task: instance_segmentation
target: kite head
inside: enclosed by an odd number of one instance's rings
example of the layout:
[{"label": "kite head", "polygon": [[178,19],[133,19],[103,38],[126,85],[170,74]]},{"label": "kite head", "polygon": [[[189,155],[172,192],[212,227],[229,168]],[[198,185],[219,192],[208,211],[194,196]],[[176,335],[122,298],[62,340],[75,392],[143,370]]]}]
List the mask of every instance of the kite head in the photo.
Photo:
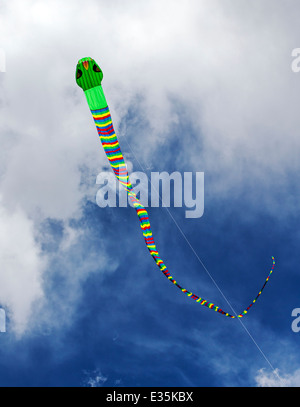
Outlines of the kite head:
[{"label": "kite head", "polygon": [[95,61],[91,57],[87,57],[79,60],[77,64],[76,71],[76,81],[78,85],[85,91],[100,85],[103,78],[103,72]]}]

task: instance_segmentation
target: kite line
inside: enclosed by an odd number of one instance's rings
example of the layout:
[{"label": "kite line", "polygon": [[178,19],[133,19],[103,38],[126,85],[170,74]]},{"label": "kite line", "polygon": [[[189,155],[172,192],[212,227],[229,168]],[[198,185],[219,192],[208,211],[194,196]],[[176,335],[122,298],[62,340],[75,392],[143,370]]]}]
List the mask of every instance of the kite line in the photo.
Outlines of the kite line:
[{"label": "kite line", "polygon": [[99,137],[114,174],[126,191],[135,209],[140,222],[140,225],[146,245],[152,257],[159,268],[169,281],[179,288],[185,294],[196,302],[227,317],[234,318],[242,318],[249,310],[258,299],[269,280],[275,266],[275,260],[272,255],[272,267],[260,291],[250,305],[238,315],[233,315],[224,311],[219,307],[213,303],[208,301],[203,298],[196,295],[184,288],[174,279],[159,255],[153,236],[147,211],[138,199],[130,182],[126,164],[124,160],[116,134],[114,130],[111,116],[101,84],[103,77],[103,72],[95,61],[91,57],[79,59],[76,69],[76,83],[83,89],[98,132]]}]

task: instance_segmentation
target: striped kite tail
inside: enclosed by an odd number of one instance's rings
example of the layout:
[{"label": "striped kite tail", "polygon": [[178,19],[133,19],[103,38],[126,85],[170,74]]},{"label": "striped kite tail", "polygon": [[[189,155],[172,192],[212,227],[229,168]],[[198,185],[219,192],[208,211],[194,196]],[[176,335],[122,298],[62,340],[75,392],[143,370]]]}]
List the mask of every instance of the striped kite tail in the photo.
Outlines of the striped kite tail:
[{"label": "striped kite tail", "polygon": [[261,294],[267,283],[268,282],[273,271],[275,266],[275,260],[273,256],[272,257],[272,267],[261,289],[255,298],[249,306],[236,317],[241,318],[249,311],[249,310],[254,304],[257,300],[258,298]]},{"label": "striped kite tail", "polygon": [[241,318],[246,314],[256,301],[261,294],[269,279],[273,271],[275,264],[274,256],[273,261],[272,268],[263,286],[258,294],[251,304],[243,311],[238,315],[233,315],[224,311],[219,307],[213,303],[206,300],[196,295],[182,287],[173,277],[160,257],[155,244],[147,211],[136,196],[131,185],[126,165],[114,130],[110,113],[108,106],[95,110],[91,110],[102,145],[115,175],[118,180],[126,190],[129,197],[137,213],[145,242],[150,253],[158,267],[167,278],[184,293],[189,297],[201,305],[205,306],[229,318]]}]

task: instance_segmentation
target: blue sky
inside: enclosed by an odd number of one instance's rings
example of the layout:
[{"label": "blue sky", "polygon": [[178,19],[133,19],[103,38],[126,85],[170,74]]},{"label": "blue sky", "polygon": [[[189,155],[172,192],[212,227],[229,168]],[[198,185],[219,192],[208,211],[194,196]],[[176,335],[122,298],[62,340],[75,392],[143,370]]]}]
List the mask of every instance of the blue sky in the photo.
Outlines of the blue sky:
[{"label": "blue sky", "polygon": [[[0,386],[300,386],[299,334],[291,331],[292,310],[299,307],[299,186],[299,75],[291,70],[292,50],[299,47],[299,4],[292,0],[289,7],[282,1],[186,1],[111,1],[86,0],[84,9],[78,1],[26,1],[0,1],[0,47],[5,51],[6,72],[0,73],[0,304],[7,313],[7,333],[0,333]],[[96,176],[108,165],[83,94],[75,83],[74,74],[77,60],[85,56],[96,58],[104,73],[103,87],[124,156],[133,171],[201,172],[205,174],[205,214],[199,219],[185,219],[185,208],[147,208],[159,253],[177,281],[187,289],[217,304],[224,310],[239,312],[253,300],[271,269],[273,255],[276,261],[275,270],[264,292],[247,316],[241,320],[230,320],[193,302],[166,280],[153,261],[146,248],[135,211],[131,208],[98,208]]]}]

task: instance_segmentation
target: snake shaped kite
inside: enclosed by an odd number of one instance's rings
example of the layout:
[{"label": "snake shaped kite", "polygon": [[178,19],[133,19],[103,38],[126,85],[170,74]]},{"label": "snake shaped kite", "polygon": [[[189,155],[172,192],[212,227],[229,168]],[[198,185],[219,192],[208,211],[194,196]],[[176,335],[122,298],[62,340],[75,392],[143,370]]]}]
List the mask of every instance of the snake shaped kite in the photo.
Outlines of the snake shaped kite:
[{"label": "snake shaped kite", "polygon": [[103,72],[95,61],[91,57],[79,59],[76,70],[76,83],[83,89],[90,109],[103,147],[115,175],[118,180],[125,189],[137,213],[147,248],[159,268],[166,277],[185,294],[198,303],[211,309],[227,317],[234,318],[242,318],[248,311],[260,296],[272,273],[275,265],[274,257],[272,257],[273,264],[268,276],[264,284],[258,294],[249,306],[237,316],[224,311],[216,305],[196,295],[182,287],[178,283],[171,275],[163,261],[160,257],[155,244],[152,233],[147,211],[137,198],[129,179],[129,174],[114,130],[110,113],[101,84],[103,77]]}]

